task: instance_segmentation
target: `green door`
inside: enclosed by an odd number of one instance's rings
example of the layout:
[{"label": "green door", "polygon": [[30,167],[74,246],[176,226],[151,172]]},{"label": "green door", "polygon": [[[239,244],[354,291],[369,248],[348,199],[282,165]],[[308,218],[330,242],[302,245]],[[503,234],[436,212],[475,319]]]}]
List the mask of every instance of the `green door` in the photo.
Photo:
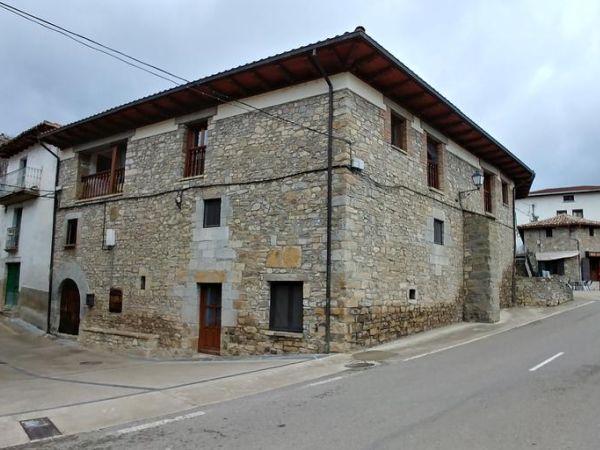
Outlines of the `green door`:
[{"label": "green door", "polygon": [[5,304],[9,306],[16,306],[18,302],[19,289],[20,263],[10,263],[6,264],[7,270],[6,289]]}]

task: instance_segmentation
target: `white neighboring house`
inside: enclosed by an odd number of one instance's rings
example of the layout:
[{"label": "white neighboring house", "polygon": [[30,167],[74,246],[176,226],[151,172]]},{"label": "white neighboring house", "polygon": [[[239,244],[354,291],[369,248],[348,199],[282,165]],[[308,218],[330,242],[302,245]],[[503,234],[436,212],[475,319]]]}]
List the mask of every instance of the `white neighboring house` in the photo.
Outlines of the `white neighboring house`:
[{"label": "white neighboring house", "polygon": [[57,128],[59,125],[48,122],[43,122],[0,144],[0,157],[4,159],[5,168],[0,179],[0,204],[4,207],[0,212],[0,310],[13,316],[17,316],[38,327],[45,330],[47,326],[47,316],[51,258],[51,247],[53,224],[55,183],[56,179],[57,159],[51,152],[58,156],[59,149],[46,145],[49,151],[38,143],[38,137],[41,133]]},{"label": "white neighboring house", "polygon": [[[553,188],[531,191],[527,197],[522,199],[516,200],[515,204],[517,225],[523,225],[535,221],[548,219],[559,214],[566,214],[593,220],[600,221],[600,186],[588,185],[583,186],[574,186]],[[517,252],[522,253],[524,249],[520,236],[517,235]]]}]

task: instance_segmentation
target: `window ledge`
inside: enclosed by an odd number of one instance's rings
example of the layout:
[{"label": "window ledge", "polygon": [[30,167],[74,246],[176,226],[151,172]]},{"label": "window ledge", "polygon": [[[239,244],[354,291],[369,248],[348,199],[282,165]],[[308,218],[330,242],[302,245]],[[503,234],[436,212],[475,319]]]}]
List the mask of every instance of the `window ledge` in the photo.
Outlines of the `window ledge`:
[{"label": "window ledge", "polygon": [[65,250],[71,250],[76,248],[76,244],[65,244],[64,247]]},{"label": "window ledge", "polygon": [[197,180],[202,179],[206,176],[203,174],[202,175],[198,175],[194,176],[180,178],[178,181],[179,182],[183,182]]},{"label": "window ledge", "polygon": [[408,151],[404,149],[393,144],[390,144],[391,148],[402,153],[406,155],[408,155]]},{"label": "window ledge", "polygon": [[302,339],[304,338],[304,333],[302,332],[292,332],[284,331],[270,330],[266,330],[265,329],[264,334],[268,336],[283,337]]},{"label": "window ledge", "polygon": [[123,196],[123,193],[113,193],[115,194],[111,194],[100,196],[83,199],[78,199],[74,202],[77,204],[93,203],[94,202]]},{"label": "window ledge", "polygon": [[430,186],[428,186],[428,189],[432,192],[436,193],[440,195],[444,195],[446,194],[442,191],[434,187]]},{"label": "window ledge", "polygon": [[496,219],[496,217],[494,213],[488,212],[486,210],[485,215],[490,218]]}]

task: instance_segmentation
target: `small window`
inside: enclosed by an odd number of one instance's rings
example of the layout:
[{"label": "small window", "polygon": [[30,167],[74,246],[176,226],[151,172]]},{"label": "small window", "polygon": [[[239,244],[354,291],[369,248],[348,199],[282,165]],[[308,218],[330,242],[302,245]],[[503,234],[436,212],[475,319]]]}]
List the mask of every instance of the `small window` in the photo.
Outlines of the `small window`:
[{"label": "small window", "polygon": [[219,227],[220,225],[221,203],[221,199],[208,199],[204,201],[204,228],[215,227]]},{"label": "small window", "polygon": [[303,332],[303,282],[271,282],[270,318],[269,325],[271,330],[279,331],[298,332]]},{"label": "small window", "polygon": [[551,228],[547,228],[546,227],[545,232],[546,237],[551,238],[553,235],[553,229]]},{"label": "small window", "polygon": [[434,219],[434,243],[440,245],[444,245],[444,222],[440,220],[436,219]]},{"label": "small window", "polygon": [[198,176],[204,174],[205,164],[205,157],[208,140],[207,122],[202,122],[199,124],[189,127],[187,136],[185,162],[184,177],[189,177]]},{"label": "small window", "polygon": [[141,290],[145,290],[146,288],[146,276],[141,276],[140,279],[140,288]]},{"label": "small window", "polygon": [[573,209],[572,211],[572,215],[575,217],[583,218],[584,217],[583,213],[583,209]]},{"label": "small window", "polygon": [[416,289],[412,288],[408,290],[408,296],[409,300],[416,300]]},{"label": "small window", "polygon": [[566,215],[567,213],[567,211],[565,210],[557,210],[556,213],[558,215]]},{"label": "small window", "polygon": [[502,181],[502,201],[504,205],[508,205],[509,203],[509,192],[508,185],[506,182]]},{"label": "small window", "polygon": [[114,313],[122,313],[122,290],[118,289],[112,288],[109,295],[109,312]]},{"label": "small window", "polygon": [[65,247],[70,248],[75,247],[77,242],[77,231],[78,219],[69,219],[67,222],[66,239],[65,243]]},{"label": "small window", "polygon": [[594,228],[592,227],[590,227],[589,230],[589,236],[592,237],[594,236],[595,232]]},{"label": "small window", "polygon": [[392,111],[391,116],[391,144],[396,147],[406,150],[407,149],[406,128],[407,123],[406,119]]},{"label": "small window", "polygon": [[574,195],[564,195],[563,198],[563,202],[573,202],[574,200]]}]

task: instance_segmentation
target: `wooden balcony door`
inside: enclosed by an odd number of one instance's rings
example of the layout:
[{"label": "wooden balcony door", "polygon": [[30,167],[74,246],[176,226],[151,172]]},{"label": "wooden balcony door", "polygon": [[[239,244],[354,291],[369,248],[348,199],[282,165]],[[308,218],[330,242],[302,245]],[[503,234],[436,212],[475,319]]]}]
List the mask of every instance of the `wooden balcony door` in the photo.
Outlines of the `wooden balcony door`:
[{"label": "wooden balcony door", "polygon": [[198,348],[198,352],[220,354],[221,324],[221,297],[222,289],[221,284],[200,284],[200,322]]}]

